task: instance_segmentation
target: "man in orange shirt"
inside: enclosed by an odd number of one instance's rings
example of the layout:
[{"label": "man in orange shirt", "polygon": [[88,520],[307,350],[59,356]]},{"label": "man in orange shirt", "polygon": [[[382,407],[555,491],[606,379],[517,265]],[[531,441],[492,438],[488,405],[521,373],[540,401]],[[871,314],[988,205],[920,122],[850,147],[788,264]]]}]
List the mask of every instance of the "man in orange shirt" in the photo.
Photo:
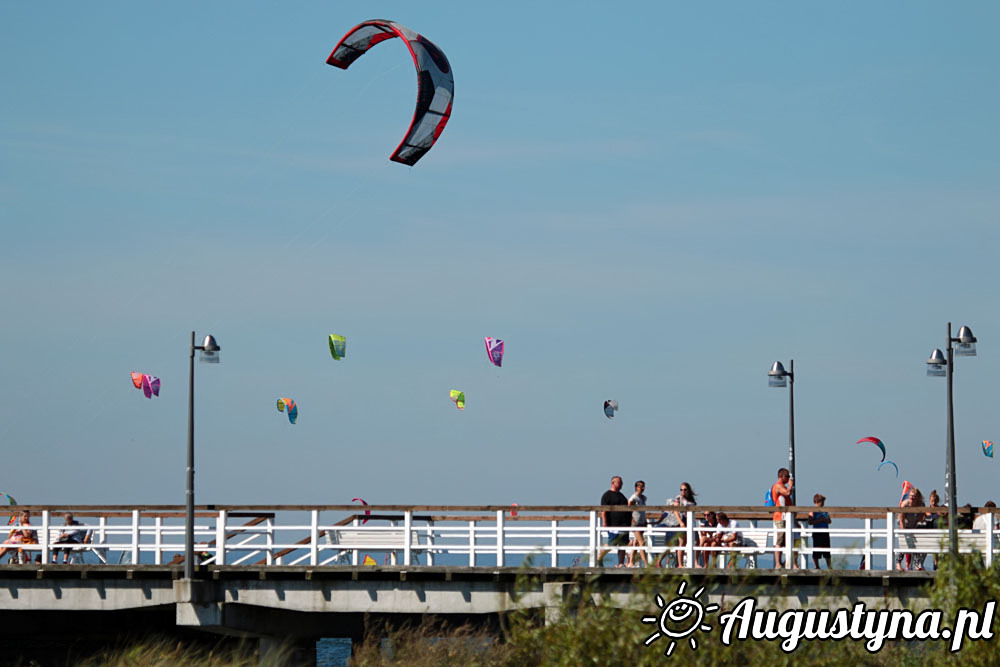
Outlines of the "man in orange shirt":
[{"label": "man in orange shirt", "polygon": [[[777,508],[781,508],[791,504],[791,492],[793,485],[788,469],[780,468],[777,473],[777,481],[772,485],[771,496]],[[783,511],[776,511],[773,515],[774,526],[777,532],[775,543],[775,568],[785,567],[782,550],[785,545],[785,524]],[[794,555],[792,561],[794,567]]]}]

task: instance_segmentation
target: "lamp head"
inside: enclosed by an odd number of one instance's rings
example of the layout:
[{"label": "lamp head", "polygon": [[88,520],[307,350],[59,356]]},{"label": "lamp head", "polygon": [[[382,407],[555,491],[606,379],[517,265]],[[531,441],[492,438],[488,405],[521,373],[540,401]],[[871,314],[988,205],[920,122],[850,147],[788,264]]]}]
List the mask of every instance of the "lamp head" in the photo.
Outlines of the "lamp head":
[{"label": "lamp head", "polygon": [[768,383],[769,387],[783,387],[787,386],[786,379],[789,375],[780,361],[775,361],[768,373]]},{"label": "lamp head", "polygon": [[959,329],[955,351],[955,356],[976,356],[976,345],[977,340],[968,327],[963,326]]},{"label": "lamp head", "polygon": [[946,375],[946,369],[947,361],[940,349],[934,349],[926,362],[927,366],[927,375],[934,377],[942,377]]},{"label": "lamp head", "polygon": [[208,363],[219,363],[220,356],[219,353],[221,349],[212,335],[207,335],[204,340],[201,350],[200,361]]}]

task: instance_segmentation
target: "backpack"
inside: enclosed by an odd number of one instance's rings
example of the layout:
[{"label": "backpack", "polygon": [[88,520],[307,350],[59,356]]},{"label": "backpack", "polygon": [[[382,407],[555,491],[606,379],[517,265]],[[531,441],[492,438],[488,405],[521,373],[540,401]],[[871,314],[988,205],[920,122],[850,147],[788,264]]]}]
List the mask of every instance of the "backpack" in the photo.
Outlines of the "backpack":
[{"label": "backpack", "polygon": [[772,497],[771,492],[770,486],[765,493],[764,502],[764,506],[775,506],[775,503]]}]

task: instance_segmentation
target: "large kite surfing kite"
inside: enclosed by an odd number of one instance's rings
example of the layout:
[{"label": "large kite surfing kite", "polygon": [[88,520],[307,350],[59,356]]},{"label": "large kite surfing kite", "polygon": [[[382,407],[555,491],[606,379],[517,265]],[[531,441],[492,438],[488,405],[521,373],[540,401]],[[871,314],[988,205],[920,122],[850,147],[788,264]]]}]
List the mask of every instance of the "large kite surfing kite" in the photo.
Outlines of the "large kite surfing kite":
[{"label": "large kite surfing kite", "polygon": [[490,360],[496,367],[501,367],[504,351],[504,344],[503,340],[489,337],[485,337],[485,341],[486,349]]},{"label": "large kite surfing kite", "polygon": [[290,423],[295,424],[298,412],[295,401],[286,397],[277,398],[277,407],[278,411],[283,412],[287,411],[287,415]]},{"label": "large kite surfing kite", "polygon": [[879,439],[873,436],[869,436],[861,439],[855,444],[860,444],[866,442],[871,443],[876,446],[881,450],[882,457],[880,462],[884,462],[886,458],[886,450],[883,442]]},{"label": "large kite surfing kite", "polygon": [[418,84],[416,108],[409,130],[389,159],[412,167],[432,147],[450,118],[454,93],[454,82],[450,65],[444,53],[434,44],[423,36],[396,22],[385,20],[369,20],[360,24],[348,32],[336,46],[327,60],[329,64],[346,70],[354,61],[380,42],[397,37],[405,42],[411,53],[418,74]]},{"label": "large kite surfing kite", "polygon": [[146,398],[159,395],[160,387],[161,383],[159,378],[150,375],[132,371],[131,375],[134,387],[142,390]]},{"label": "large kite surfing kite", "polygon": [[335,360],[339,360],[346,356],[346,339],[344,336],[335,334],[329,334],[329,346],[331,355]]}]

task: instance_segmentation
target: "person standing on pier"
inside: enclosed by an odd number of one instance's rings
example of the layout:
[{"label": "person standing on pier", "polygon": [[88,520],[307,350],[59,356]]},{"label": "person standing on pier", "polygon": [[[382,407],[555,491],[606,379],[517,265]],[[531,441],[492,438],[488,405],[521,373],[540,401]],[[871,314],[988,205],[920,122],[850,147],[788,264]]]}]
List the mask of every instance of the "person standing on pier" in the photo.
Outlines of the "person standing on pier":
[{"label": "person standing on pier", "polygon": [[[779,468],[777,475],[777,481],[772,485],[771,496],[777,509],[790,505],[793,482],[790,477],[790,471],[785,468]],[[775,541],[775,568],[785,567],[782,551],[785,545],[785,527],[784,514],[780,509],[773,514],[774,527],[777,533]],[[791,566],[795,567],[793,554]]]},{"label": "person standing on pier", "polygon": [[[607,548],[600,551],[597,558],[598,565],[603,567],[603,559],[612,547],[625,547],[629,541],[629,528],[631,524],[631,513],[627,511],[622,512],[616,511],[601,511],[602,524],[606,527],[619,528],[621,530],[609,532]],[[602,494],[601,506],[628,506],[628,500],[620,491],[623,485],[621,476],[612,476],[610,489]],[[625,549],[618,549],[618,567],[623,567],[625,560]]]}]

